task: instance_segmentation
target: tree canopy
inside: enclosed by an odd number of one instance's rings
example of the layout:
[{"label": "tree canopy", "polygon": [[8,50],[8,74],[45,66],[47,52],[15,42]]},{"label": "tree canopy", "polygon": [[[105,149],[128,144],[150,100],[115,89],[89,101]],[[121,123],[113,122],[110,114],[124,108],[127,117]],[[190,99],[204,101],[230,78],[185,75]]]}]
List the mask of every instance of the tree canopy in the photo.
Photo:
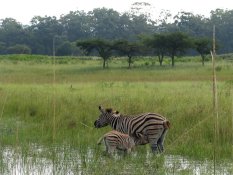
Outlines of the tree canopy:
[{"label": "tree canopy", "polygon": [[116,40],[113,44],[113,49],[117,51],[120,55],[127,56],[128,58],[128,68],[131,68],[132,58],[134,56],[141,52],[141,50],[142,46],[138,43],[134,42],[129,42],[126,40]]},{"label": "tree canopy", "polygon": [[106,62],[111,56],[112,55],[112,51],[113,47],[112,48],[112,43],[106,40],[100,39],[89,39],[91,40],[77,41],[76,45],[81,48],[81,49],[85,51],[85,54],[89,54],[93,51],[97,51],[98,55],[102,58],[103,58],[103,68],[107,67],[106,66]]},{"label": "tree canopy", "polygon": [[197,38],[194,40],[194,44],[197,52],[201,55],[202,61],[202,65],[204,66],[205,59],[206,55],[210,54],[210,52],[212,49],[212,41],[208,38]]},{"label": "tree canopy", "polygon": [[[24,25],[9,17],[10,18],[0,19],[0,54],[9,54],[12,47],[19,45],[27,47],[32,54],[41,54],[52,55],[52,48],[53,38],[56,37],[56,52],[61,55],[81,54],[75,48],[73,43],[79,40],[86,40],[96,38],[113,41],[114,40],[126,40],[129,42],[138,42],[138,36],[143,34],[150,36],[157,34],[180,32],[185,33],[191,37],[206,37],[211,38],[213,25],[216,25],[216,40],[218,41],[219,45],[218,53],[228,53],[233,52],[233,37],[232,33],[233,29],[233,10],[218,9],[211,11],[209,18],[199,15],[195,15],[189,12],[180,12],[172,18],[170,13],[166,11],[162,11],[156,19],[151,18],[149,11],[142,11],[142,6],[136,7],[131,11],[123,13],[119,13],[113,9],[98,8],[88,12],[80,11],[72,11],[67,14],[63,14],[59,18],[52,16],[36,16],[32,18],[30,25]],[[64,51],[66,47],[67,52]],[[148,8],[150,6],[146,4]],[[158,54],[161,56],[162,53]]]}]

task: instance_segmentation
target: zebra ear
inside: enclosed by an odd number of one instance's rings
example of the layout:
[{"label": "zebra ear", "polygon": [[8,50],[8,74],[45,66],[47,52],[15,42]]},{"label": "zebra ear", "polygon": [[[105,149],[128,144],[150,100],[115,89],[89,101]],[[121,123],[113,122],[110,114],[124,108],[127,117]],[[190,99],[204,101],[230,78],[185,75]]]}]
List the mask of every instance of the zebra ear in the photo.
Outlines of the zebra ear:
[{"label": "zebra ear", "polygon": [[117,114],[119,114],[119,111],[114,112]]},{"label": "zebra ear", "polygon": [[99,106],[100,113],[101,111],[102,113],[105,112],[104,108],[101,106]]}]

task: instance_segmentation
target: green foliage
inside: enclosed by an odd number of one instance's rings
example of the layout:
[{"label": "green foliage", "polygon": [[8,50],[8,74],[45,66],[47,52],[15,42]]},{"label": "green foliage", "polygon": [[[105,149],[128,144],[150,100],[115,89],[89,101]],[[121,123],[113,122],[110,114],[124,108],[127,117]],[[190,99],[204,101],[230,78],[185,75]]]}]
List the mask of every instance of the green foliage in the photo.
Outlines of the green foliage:
[{"label": "green foliage", "polygon": [[182,12],[178,12],[178,14],[174,17],[175,21],[174,23],[177,27],[178,31],[186,33],[194,37],[211,37],[212,31],[212,25],[208,18],[207,18],[204,16],[199,14],[195,15],[193,13],[189,12],[181,11]]},{"label": "green foliage", "polygon": [[184,54],[187,49],[193,48],[193,44],[191,39],[186,33],[178,32],[174,32],[170,33],[160,34],[155,34],[151,37],[145,37],[143,38],[143,42],[148,46],[154,49],[157,56],[158,54],[159,61],[161,66],[165,55],[167,55],[171,57],[172,61],[172,66],[174,66],[175,62],[174,63],[175,56],[179,56]]},{"label": "green foliage", "polygon": [[158,56],[159,60],[160,66],[162,66],[164,56],[167,54],[167,44],[166,35],[164,34],[155,34],[151,37],[147,37],[143,38],[143,42],[145,45],[150,47],[150,48],[154,49],[156,55]]},{"label": "green foliage", "polygon": [[69,41],[74,42],[78,39],[86,39],[90,37],[92,20],[91,19],[84,11],[70,11],[69,14],[63,15],[61,17],[59,21],[60,21],[63,27],[63,30],[66,31],[67,38],[65,38]]},{"label": "green foliage", "polygon": [[7,48],[7,53],[10,54],[31,54],[31,50],[28,46],[24,45],[16,44],[18,45],[12,46]]},{"label": "green foliage", "polygon": [[88,40],[82,41],[77,41],[76,45],[81,48],[81,49],[85,51],[86,54],[90,54],[93,50],[97,51],[100,57],[103,58],[103,68],[107,67],[106,66],[106,61],[111,57],[113,48],[112,43],[108,41],[101,39],[92,39]]},{"label": "green foliage", "polygon": [[210,54],[210,51],[213,50],[212,45],[213,45],[211,40],[208,38],[198,38],[194,40],[194,44],[197,52],[201,55],[202,61],[202,65],[204,66],[205,59],[206,55]]},{"label": "green foliage", "polygon": [[172,66],[174,66],[174,57],[180,55],[184,54],[184,53],[187,49],[192,48],[192,42],[187,34],[180,32],[173,32],[175,33],[170,33],[166,35],[166,48],[168,53],[171,57],[172,61]]},{"label": "green foliage", "polygon": [[212,25],[215,25],[216,29],[216,37],[217,35],[220,36],[215,39],[218,41],[219,47],[219,51],[223,53],[228,53],[231,48],[232,43],[233,43],[231,38],[228,37],[231,37],[233,18],[233,10],[216,9],[216,10],[211,11],[210,20]]},{"label": "green foliage", "polygon": [[[67,14],[61,15],[60,20],[55,17],[47,16],[44,17],[38,16],[33,17],[30,25],[23,25],[12,18],[1,19],[0,28],[0,54],[6,54],[5,49],[17,45],[27,45],[31,50],[32,54],[39,54],[52,55],[52,43],[54,38],[56,38],[56,48],[60,47],[68,47],[63,45],[67,41],[72,43],[78,40],[85,40],[93,38],[99,38],[107,40],[119,40],[123,39],[132,42],[137,41],[139,35],[151,35],[154,33],[158,34],[180,32],[185,33],[194,38],[205,37],[212,38],[213,23],[216,27],[216,40],[219,44],[219,53],[228,53],[233,52],[232,46],[233,40],[231,36],[233,20],[233,10],[218,9],[211,11],[209,19],[201,15],[195,15],[189,12],[180,12],[174,16],[173,21],[168,18],[172,18],[170,13],[162,10],[159,19],[152,19],[147,11],[143,13],[140,11],[142,7],[140,5],[150,6],[147,3],[134,3],[137,7],[130,12],[120,13],[112,9],[101,8],[95,9],[87,13],[83,11],[72,11]],[[59,48],[59,52],[63,52],[61,55],[74,55],[72,54],[80,55],[80,52],[67,52],[63,49]],[[138,7],[139,11],[135,12]]]},{"label": "green foliage", "polygon": [[69,42],[67,41],[63,43],[56,49],[56,55],[61,56],[67,55],[71,55],[73,51],[72,44]]},{"label": "green foliage", "polygon": [[115,41],[114,41],[113,45],[113,49],[119,52],[121,56],[127,56],[128,58],[128,68],[131,68],[132,58],[134,56],[141,52],[142,52],[142,45],[138,44],[140,43],[133,42],[135,43],[129,42],[126,40],[117,40]]},{"label": "green foliage", "polygon": [[[58,41],[58,36],[62,36],[63,29],[62,26],[55,16],[51,17],[49,17],[45,16],[45,17],[36,16],[32,18],[31,23],[32,24],[29,28],[30,33],[32,34],[33,38],[32,38],[36,44],[32,45],[35,47],[32,47],[33,52],[38,54],[43,54],[52,55],[52,47],[54,39],[56,44],[56,41]],[[39,45],[40,47],[37,46]]]},{"label": "green foliage", "polygon": [[2,42],[0,42],[0,54],[4,54],[7,53],[6,48],[6,43]]}]

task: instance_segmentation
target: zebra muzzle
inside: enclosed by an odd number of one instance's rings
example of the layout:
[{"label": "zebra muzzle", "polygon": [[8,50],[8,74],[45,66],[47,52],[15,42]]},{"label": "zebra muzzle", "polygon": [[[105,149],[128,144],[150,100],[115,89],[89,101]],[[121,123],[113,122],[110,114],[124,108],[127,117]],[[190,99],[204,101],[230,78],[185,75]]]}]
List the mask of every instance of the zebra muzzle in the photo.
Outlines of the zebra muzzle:
[{"label": "zebra muzzle", "polygon": [[96,122],[95,120],[94,124],[95,128],[99,128],[100,127],[97,120]]},{"label": "zebra muzzle", "polygon": [[95,121],[94,124],[95,127],[97,127],[97,121]]}]

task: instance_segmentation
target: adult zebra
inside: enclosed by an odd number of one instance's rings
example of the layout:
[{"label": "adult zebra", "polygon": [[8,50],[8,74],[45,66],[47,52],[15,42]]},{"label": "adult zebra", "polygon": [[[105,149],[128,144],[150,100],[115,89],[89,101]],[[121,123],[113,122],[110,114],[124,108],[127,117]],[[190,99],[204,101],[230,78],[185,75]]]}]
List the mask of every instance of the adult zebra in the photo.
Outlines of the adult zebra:
[{"label": "adult zebra", "polygon": [[151,144],[151,148],[153,152],[157,152],[158,147],[160,152],[164,152],[164,148],[163,145],[165,137],[169,127],[170,127],[170,122],[164,117],[158,114],[152,113],[146,113],[132,116],[122,115],[118,112],[116,112],[111,109],[106,109],[106,111],[103,107],[99,106],[99,109],[101,113],[99,117],[94,123],[94,124],[96,128],[100,128],[105,126],[110,125],[113,129],[126,134],[134,138],[135,142],[138,144],[145,144],[149,143]]}]

